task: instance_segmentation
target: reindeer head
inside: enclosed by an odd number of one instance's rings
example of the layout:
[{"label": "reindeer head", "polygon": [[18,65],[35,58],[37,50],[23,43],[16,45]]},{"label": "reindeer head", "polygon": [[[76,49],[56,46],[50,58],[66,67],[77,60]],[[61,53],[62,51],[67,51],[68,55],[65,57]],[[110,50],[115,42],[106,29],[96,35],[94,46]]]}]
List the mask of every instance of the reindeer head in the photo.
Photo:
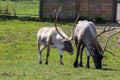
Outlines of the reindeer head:
[{"label": "reindeer head", "polygon": [[95,66],[96,69],[101,69],[102,67],[103,52],[102,49],[99,45],[98,48],[94,49],[95,48],[89,48],[90,53],[93,59]]},{"label": "reindeer head", "polygon": [[73,46],[71,40],[63,40],[62,43],[64,46],[64,50],[66,50],[69,54],[73,54],[74,50],[73,51]]},{"label": "reindeer head", "polygon": [[104,58],[100,55],[95,55],[93,58],[93,60],[95,64],[95,68],[98,69],[102,69],[102,58]]}]

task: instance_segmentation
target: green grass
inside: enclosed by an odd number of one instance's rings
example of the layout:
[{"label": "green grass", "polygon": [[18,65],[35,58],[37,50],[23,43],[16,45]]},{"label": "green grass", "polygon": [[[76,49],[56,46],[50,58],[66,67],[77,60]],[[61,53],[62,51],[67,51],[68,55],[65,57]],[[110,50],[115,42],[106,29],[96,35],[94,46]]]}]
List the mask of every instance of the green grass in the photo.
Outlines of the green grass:
[{"label": "green grass", "polygon": [[[90,62],[91,64],[91,68],[89,69],[85,69],[86,57],[84,53],[84,61],[83,59],[84,67],[82,68],[73,68],[73,63],[75,59],[76,54],[76,50],[75,48],[75,52],[72,56],[65,52],[63,59],[64,65],[62,66],[59,65],[59,57],[58,53],[56,49],[51,49],[49,60],[49,65],[39,64],[37,64],[38,56],[36,40],[36,36],[37,30],[41,27],[48,26],[52,26],[55,24],[51,22],[37,22],[27,21],[11,20],[8,20],[4,21],[0,21],[0,80],[120,80],[120,75],[119,77],[120,71],[120,58],[115,58],[111,55],[107,53],[104,54],[108,57],[103,59],[103,69],[101,70],[96,70],[94,67],[94,65],[92,60],[92,58]],[[70,33],[71,25],[71,23],[67,24],[59,24],[59,26],[63,26],[64,31],[68,34]],[[119,48],[113,47],[114,48],[114,52],[115,54],[120,56]],[[45,61],[46,50],[44,51],[43,52],[43,61]],[[115,37],[119,37],[119,35],[118,35]]]},{"label": "green grass", "polygon": [[38,8],[39,4],[39,1],[34,0],[36,1],[32,0],[34,1],[24,1],[16,2],[10,1],[6,0],[8,1],[0,1],[0,10],[1,8],[3,12],[6,8],[8,5],[8,11],[11,13],[13,13],[15,9],[17,15],[18,14],[27,14],[34,15],[38,15],[38,10],[39,6]]}]

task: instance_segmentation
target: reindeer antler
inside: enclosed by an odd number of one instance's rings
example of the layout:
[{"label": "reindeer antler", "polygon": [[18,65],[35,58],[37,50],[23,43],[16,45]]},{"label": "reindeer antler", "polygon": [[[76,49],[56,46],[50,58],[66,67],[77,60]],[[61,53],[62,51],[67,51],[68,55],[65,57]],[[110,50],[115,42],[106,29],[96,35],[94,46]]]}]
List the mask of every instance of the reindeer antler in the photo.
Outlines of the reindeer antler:
[{"label": "reindeer antler", "polygon": [[115,30],[117,28],[113,28],[110,26],[107,30],[107,26],[108,24],[107,22],[102,32],[97,35],[95,39],[99,36],[103,34],[104,33]]},{"label": "reindeer antler", "polygon": [[57,21],[59,13],[59,12],[63,10],[62,7],[63,6],[59,6],[58,10],[55,10],[56,14],[55,15],[55,24],[56,32],[57,30],[58,34],[60,34],[60,36],[64,38],[65,39],[66,39],[59,31],[57,28]]},{"label": "reindeer antler", "polygon": [[107,47],[107,45],[110,39],[117,34],[120,33],[120,31],[119,31],[115,33],[110,36],[106,41],[106,42],[103,52],[104,54],[105,51],[110,53],[111,54],[115,57],[115,55],[110,51],[106,49]]},{"label": "reindeer antler", "polygon": [[[105,43],[105,48],[104,46],[103,53],[105,52],[105,51],[111,54],[115,57],[115,54],[114,54],[110,51],[106,49],[109,41],[112,37],[119,33],[120,33],[120,31],[119,31],[115,33],[108,37],[108,38]],[[107,32],[115,30],[117,28],[112,28],[112,26],[110,26],[107,30],[107,26],[108,24],[107,22],[102,32],[96,36],[96,38],[101,35]]]},{"label": "reindeer antler", "polygon": [[73,39],[74,31],[74,29],[78,20],[80,16],[79,14],[78,14],[74,22],[72,30],[72,34],[71,32],[72,36],[71,34],[72,38],[70,39]]}]

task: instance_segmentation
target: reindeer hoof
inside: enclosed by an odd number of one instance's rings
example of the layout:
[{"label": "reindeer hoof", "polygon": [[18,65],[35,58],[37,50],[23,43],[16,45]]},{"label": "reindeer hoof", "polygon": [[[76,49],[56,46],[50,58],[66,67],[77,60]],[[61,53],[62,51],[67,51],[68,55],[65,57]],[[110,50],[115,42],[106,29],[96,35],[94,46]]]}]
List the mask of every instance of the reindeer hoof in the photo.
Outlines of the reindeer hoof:
[{"label": "reindeer hoof", "polygon": [[60,65],[64,65],[63,62],[60,62]]},{"label": "reindeer hoof", "polygon": [[38,64],[42,64],[42,61],[39,61]]},{"label": "reindeer hoof", "polygon": [[78,68],[78,63],[75,62],[73,66],[74,68]]},{"label": "reindeer hoof", "polygon": [[43,63],[46,65],[48,65],[48,62]]},{"label": "reindeer hoof", "polygon": [[81,63],[78,65],[81,67],[83,67],[83,64]]},{"label": "reindeer hoof", "polygon": [[86,68],[90,68],[90,66],[88,65],[86,65]]}]

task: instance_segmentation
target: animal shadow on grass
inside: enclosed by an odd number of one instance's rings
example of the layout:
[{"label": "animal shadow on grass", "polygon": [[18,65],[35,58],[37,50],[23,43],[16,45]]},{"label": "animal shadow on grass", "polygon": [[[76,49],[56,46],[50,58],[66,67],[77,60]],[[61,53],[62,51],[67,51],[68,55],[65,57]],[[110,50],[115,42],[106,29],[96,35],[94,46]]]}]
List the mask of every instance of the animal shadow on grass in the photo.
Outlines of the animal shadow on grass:
[{"label": "animal shadow on grass", "polygon": [[[109,71],[117,71],[117,69],[109,68],[103,68],[100,70]],[[103,66],[108,66],[105,64],[103,64]]]},{"label": "animal shadow on grass", "polygon": [[[109,71],[117,71],[117,69],[109,68],[101,68],[103,69],[99,69],[97,70]],[[92,68],[95,69],[96,71],[96,68]]]},{"label": "animal shadow on grass", "polygon": [[[110,71],[117,71],[117,69],[109,68],[109,65],[108,68],[97,69],[99,70]],[[103,66],[108,66],[105,64],[103,64]],[[97,68],[92,68],[95,69]]]},{"label": "animal shadow on grass", "polygon": [[117,69],[108,68],[104,68],[100,70],[109,71],[117,71]]}]

